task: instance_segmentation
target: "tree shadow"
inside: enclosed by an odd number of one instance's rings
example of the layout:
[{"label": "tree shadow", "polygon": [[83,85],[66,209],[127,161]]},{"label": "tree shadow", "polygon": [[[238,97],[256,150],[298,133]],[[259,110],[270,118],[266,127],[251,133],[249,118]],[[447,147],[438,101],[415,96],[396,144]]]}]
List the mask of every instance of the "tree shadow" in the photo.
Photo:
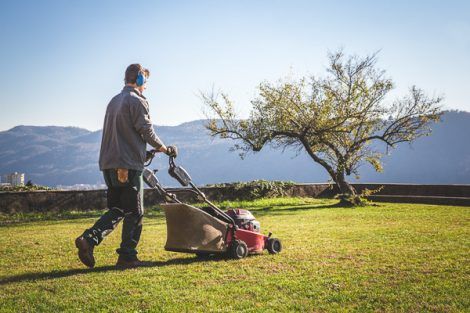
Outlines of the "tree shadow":
[{"label": "tree shadow", "polygon": [[284,207],[280,208],[276,206],[272,206],[258,209],[251,209],[250,211],[254,213],[258,216],[271,215],[282,215],[291,212],[291,213],[299,211],[319,210],[328,209],[350,209],[355,207],[345,206],[339,203],[331,204],[316,205],[318,204],[310,205],[301,205],[289,207]]},{"label": "tree shadow", "polygon": [[[103,210],[101,211],[66,212],[59,212],[37,213],[31,212],[20,214],[15,214],[11,215],[8,219],[0,219],[0,227],[19,226],[37,222],[41,222],[42,225],[51,225],[61,221],[75,222],[79,222],[83,219],[93,218],[97,219],[103,215],[107,210]],[[149,219],[164,219],[164,215],[163,211],[156,209],[152,209],[145,212],[145,217]]]},{"label": "tree shadow", "polygon": [[[107,211],[105,210],[93,210],[89,211],[71,211],[39,213],[35,212],[30,212],[19,214],[14,214],[8,219],[0,219],[0,227],[20,226],[36,222],[41,222],[42,225],[51,225],[61,221],[78,222],[82,219],[93,218],[98,218]],[[334,204],[328,204],[296,205],[291,208],[285,208],[285,205],[275,205],[262,208],[260,207],[248,208],[253,212],[259,215],[272,214],[282,214],[282,213],[306,210],[340,208],[352,208],[339,203]],[[164,212],[156,205],[145,210],[145,218],[151,220],[164,220],[165,218]],[[230,207],[222,206],[218,206],[224,211]]]},{"label": "tree shadow", "polygon": [[24,213],[12,214],[8,219],[0,220],[0,227],[16,226],[20,226],[26,224],[37,222],[44,222],[43,225],[52,224],[56,222],[65,220],[70,221],[89,218],[97,218],[102,215],[105,211],[94,211],[72,212],[68,212],[49,212],[45,213],[37,212],[28,212]]},{"label": "tree shadow", "polygon": [[[129,269],[119,267],[112,265],[104,266],[92,268],[80,268],[56,271],[44,272],[36,272],[21,274],[3,278],[0,279],[0,286],[12,283],[53,279],[64,278],[77,275],[81,275],[93,273],[100,273],[118,271],[124,271]],[[143,265],[131,269],[145,268],[160,267],[174,265],[185,265],[199,262],[212,261],[219,261],[227,259],[222,256],[212,256],[209,258],[200,258],[196,257],[190,258],[180,258],[170,259],[166,261],[151,261],[143,262]]]}]

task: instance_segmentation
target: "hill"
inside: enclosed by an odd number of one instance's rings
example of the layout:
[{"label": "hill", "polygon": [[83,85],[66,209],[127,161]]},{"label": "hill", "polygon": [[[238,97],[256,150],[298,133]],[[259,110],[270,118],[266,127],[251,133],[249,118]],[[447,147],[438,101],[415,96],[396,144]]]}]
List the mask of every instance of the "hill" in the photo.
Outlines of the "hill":
[{"label": "hill", "polygon": [[[284,152],[268,148],[258,153],[249,155],[242,161],[236,152],[230,152],[231,141],[211,138],[204,126],[205,120],[198,120],[175,126],[155,126],[156,131],[166,144],[176,144],[181,152],[177,162],[187,169],[198,184],[264,179],[271,180],[290,180],[298,182],[323,182],[328,180],[328,176],[320,166],[312,162],[308,155],[288,150]],[[30,179],[35,183],[53,186],[60,184],[69,185],[81,183],[90,184],[102,183],[102,178],[97,165],[101,138],[101,131],[92,132],[84,129],[73,127],[58,127],[18,126],[0,133],[0,174],[16,171],[26,173],[26,179]],[[419,139],[412,145],[401,145],[384,158],[384,173],[375,173],[371,167],[364,165],[361,169],[361,181],[370,182],[443,184],[459,184],[470,183],[470,148],[467,137],[470,132],[470,113],[466,112],[449,111],[445,113],[441,122],[433,126],[433,135]],[[167,157],[159,156],[151,166],[162,170],[159,176],[164,184],[175,186],[175,182],[166,175]]]}]

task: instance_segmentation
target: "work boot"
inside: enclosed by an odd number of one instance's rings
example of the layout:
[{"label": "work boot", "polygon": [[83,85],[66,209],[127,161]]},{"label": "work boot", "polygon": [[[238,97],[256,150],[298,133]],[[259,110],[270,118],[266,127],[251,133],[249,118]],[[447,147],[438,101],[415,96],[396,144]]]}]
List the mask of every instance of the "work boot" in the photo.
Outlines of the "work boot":
[{"label": "work boot", "polygon": [[75,240],[75,244],[78,249],[78,256],[82,263],[88,267],[93,268],[95,264],[95,260],[93,254],[94,246],[89,243],[82,235]]},{"label": "work boot", "polygon": [[138,267],[144,265],[144,262],[141,261],[136,257],[132,259],[129,259],[122,256],[119,256],[116,265],[116,267],[125,268],[133,268]]}]

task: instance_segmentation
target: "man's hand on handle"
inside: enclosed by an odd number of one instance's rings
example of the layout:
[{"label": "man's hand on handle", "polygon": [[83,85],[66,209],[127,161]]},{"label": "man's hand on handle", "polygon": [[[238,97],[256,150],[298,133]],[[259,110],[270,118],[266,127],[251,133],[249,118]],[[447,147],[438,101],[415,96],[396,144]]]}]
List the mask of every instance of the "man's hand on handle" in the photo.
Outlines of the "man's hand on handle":
[{"label": "man's hand on handle", "polygon": [[167,146],[163,145],[157,150],[155,150],[147,151],[147,158],[151,157],[151,156],[157,152],[162,152],[166,154],[171,157],[177,157],[178,153],[178,150],[176,146]]},{"label": "man's hand on handle", "polygon": [[171,157],[175,157],[176,158],[178,154],[178,152],[176,146],[168,146],[166,149],[165,153],[169,156]]}]

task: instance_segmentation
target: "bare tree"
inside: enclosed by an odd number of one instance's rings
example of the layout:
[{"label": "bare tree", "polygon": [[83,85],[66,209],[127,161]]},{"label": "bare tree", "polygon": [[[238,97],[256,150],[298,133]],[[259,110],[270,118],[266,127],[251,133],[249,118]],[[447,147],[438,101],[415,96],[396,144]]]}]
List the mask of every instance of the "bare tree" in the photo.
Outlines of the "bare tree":
[{"label": "bare tree", "polygon": [[313,161],[321,165],[328,173],[348,202],[353,204],[361,202],[354,189],[344,177],[353,174],[359,177],[358,168],[363,162],[368,162],[378,171],[382,171],[381,158],[384,152],[370,144],[374,141],[383,142],[387,150],[403,142],[411,142],[417,138],[429,135],[431,122],[439,121],[441,113],[439,105],[441,97],[429,97],[421,90],[413,86],[408,95],[388,105],[385,100],[386,95],[393,89],[393,81],[385,75],[385,71],[378,69],[376,65],[377,58],[375,54],[365,57],[347,56],[341,51],[328,54],[329,64],[325,78],[312,77],[280,82],[274,84],[265,82],[259,85],[259,96],[251,101],[252,109],[248,119],[239,119],[234,112],[233,104],[225,93],[221,95],[222,101],[214,93],[201,95],[205,104],[209,109],[209,122],[206,126],[212,135],[236,140],[234,150],[240,150],[242,158],[249,151],[260,151],[267,143],[276,148],[294,147],[306,151]]}]

